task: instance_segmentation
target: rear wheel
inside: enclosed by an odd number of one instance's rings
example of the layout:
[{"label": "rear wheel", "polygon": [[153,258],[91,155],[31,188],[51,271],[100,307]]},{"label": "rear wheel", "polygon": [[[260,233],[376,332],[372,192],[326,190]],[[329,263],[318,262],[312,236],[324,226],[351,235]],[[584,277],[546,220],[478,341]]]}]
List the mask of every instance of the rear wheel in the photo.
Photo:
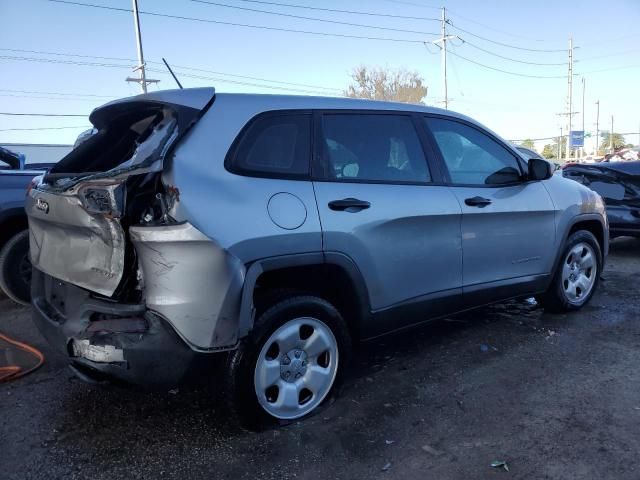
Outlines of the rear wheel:
[{"label": "rear wheel", "polygon": [[227,371],[227,390],[229,406],[238,415],[245,425],[254,426],[265,420],[289,421],[301,418],[316,410],[330,395],[339,382],[350,354],[350,340],[347,328],[340,314],[331,304],[320,298],[312,296],[295,296],[275,304],[261,315],[250,338],[244,340],[238,349],[231,354]]},{"label": "rear wheel", "polygon": [[574,233],[568,238],[562,258],[549,289],[538,299],[546,309],[555,312],[565,312],[579,309],[589,301],[595,291],[601,271],[602,261],[602,254],[597,240],[590,232],[582,230]]},{"label": "rear wheel", "polygon": [[30,301],[30,288],[32,268],[29,256],[29,233],[27,229],[18,233],[11,238],[9,240],[0,251],[0,287],[9,298],[22,305],[28,305]]}]

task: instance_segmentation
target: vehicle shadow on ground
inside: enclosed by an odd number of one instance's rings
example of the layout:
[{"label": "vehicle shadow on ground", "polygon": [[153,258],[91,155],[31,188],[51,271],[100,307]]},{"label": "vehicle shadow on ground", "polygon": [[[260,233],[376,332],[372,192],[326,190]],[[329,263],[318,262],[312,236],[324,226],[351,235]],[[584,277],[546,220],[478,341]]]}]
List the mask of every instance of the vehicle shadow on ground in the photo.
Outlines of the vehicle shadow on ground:
[{"label": "vehicle shadow on ground", "polygon": [[[55,441],[64,443],[67,448],[77,445],[86,454],[87,447],[97,447],[93,454],[102,457],[108,453],[99,448],[99,444],[118,445],[122,448],[134,448],[137,442],[156,443],[160,448],[172,439],[184,439],[190,449],[207,448],[222,441],[248,434],[230,419],[222,403],[213,378],[209,388],[190,388],[172,392],[145,392],[118,386],[87,385],[68,374],[70,395],[66,395],[58,411],[60,422],[56,428]],[[406,370],[417,364],[426,369],[436,371],[455,355],[457,364],[477,361],[479,356],[500,355],[505,343],[505,331],[512,343],[526,341],[526,333],[536,333],[547,329],[542,309],[525,301],[513,301],[495,305],[434,322],[373,342],[366,343],[356,348],[353,364],[338,398],[342,401],[358,401],[349,399],[363,389],[375,390],[381,387],[370,382],[372,377],[384,380],[386,373]],[[316,415],[336,415],[335,407],[330,405]],[[516,336],[510,334],[516,325],[520,330]],[[96,443],[95,436],[104,440]]]},{"label": "vehicle shadow on ground", "polygon": [[[108,451],[101,450],[93,437],[100,437],[108,445],[116,444],[123,448],[134,448],[137,443],[156,444],[161,448],[177,439],[184,441],[184,449],[209,448],[233,438],[237,439],[250,434],[229,420],[228,413],[222,404],[214,375],[207,388],[192,387],[173,392],[147,392],[116,386],[94,386],[85,384],[66,373],[69,390],[57,412],[56,434],[49,439],[68,448],[75,445],[84,449],[95,447],[93,454],[108,460]],[[523,299],[496,304],[436,321],[359,346],[355,349],[353,362],[337,402],[356,402],[363,391],[377,392],[386,383],[393,382],[396,389],[412,388],[410,382],[402,380],[403,372],[422,371],[434,372],[424,381],[436,381],[455,356],[457,368],[475,364],[493,356],[498,356],[535,336],[549,339],[566,320],[566,315],[548,315],[535,303]],[[640,240],[621,239],[612,243],[611,248],[619,261],[639,255]],[[616,289],[618,275],[605,273],[604,291]],[[336,416],[337,406],[329,405],[316,416]],[[597,302],[586,309],[600,308]]]}]

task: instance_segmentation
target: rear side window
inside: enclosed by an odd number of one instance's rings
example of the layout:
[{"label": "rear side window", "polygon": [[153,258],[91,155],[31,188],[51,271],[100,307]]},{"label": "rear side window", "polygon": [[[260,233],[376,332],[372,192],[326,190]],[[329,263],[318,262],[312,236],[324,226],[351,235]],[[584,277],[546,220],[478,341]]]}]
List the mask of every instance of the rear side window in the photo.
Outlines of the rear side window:
[{"label": "rear side window", "polygon": [[389,182],[425,183],[431,181],[424,152],[411,117],[404,115],[380,114],[336,114],[322,114],[321,166],[324,178],[332,181]]},{"label": "rear side window", "polygon": [[228,166],[229,170],[235,173],[253,176],[296,178],[308,178],[309,172],[311,149],[311,114],[268,114],[255,118],[241,134],[232,153]]},{"label": "rear side window", "polygon": [[428,127],[434,135],[437,144],[450,175],[452,183],[467,185],[495,185],[515,183],[521,180],[521,170],[515,155],[488,135],[475,128],[459,122],[439,118],[425,117]]}]

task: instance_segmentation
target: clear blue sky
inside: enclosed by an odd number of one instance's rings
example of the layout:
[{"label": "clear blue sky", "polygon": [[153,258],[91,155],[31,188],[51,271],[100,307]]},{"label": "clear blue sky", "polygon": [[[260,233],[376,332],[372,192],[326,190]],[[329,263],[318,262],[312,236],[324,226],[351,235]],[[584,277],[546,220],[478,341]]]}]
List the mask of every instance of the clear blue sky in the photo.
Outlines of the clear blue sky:
[{"label": "clear blue sky", "polygon": [[[371,0],[366,2],[351,0],[271,0],[284,3],[416,17],[438,17],[443,4],[453,25],[499,43],[531,49],[567,49],[569,34],[575,41],[575,73],[586,74],[586,130],[594,130],[596,100],[600,100],[601,128],[607,128],[613,113],[617,132],[637,132],[640,128],[640,0],[541,0],[529,1],[499,0]],[[138,94],[138,86],[124,82],[136,52],[132,14],[38,0],[0,0],[0,70],[0,111],[84,114],[112,98]],[[440,56],[433,45],[427,49],[423,44],[317,36],[142,15],[141,22],[146,60],[159,61],[164,55],[171,64],[237,75],[325,87],[328,94],[336,93],[349,83],[349,73],[357,64],[402,67],[418,71],[429,85],[428,103],[434,105],[442,98]],[[557,135],[562,119],[555,114],[564,110],[567,89],[566,66],[536,66],[510,61],[455,41],[451,51],[491,67],[529,75],[566,76],[554,79],[536,79],[508,75],[478,66],[456,57],[449,56],[449,108],[473,116],[508,139]],[[342,25],[278,16],[182,0],[138,0],[142,11],[272,27],[365,36],[430,41],[436,36]],[[71,143],[88,122],[86,118],[0,116],[0,142]],[[439,33],[438,21],[356,15],[289,8],[237,0],[211,0],[221,4],[406,30]],[[230,83],[236,80],[265,86],[265,82],[178,68],[184,86],[214,85],[218,91],[282,93],[286,90]],[[568,53],[532,52],[491,43],[450,27],[449,32],[496,54],[525,62],[566,63]],[[118,8],[131,9],[131,0],[77,0]],[[20,60],[16,58],[102,63],[116,66],[90,66]],[[574,111],[581,111],[581,77],[574,81]],[[161,79],[160,88],[175,88],[167,73],[149,72],[150,77]],[[89,57],[28,53],[8,49],[40,51]],[[11,130],[54,126],[60,130]],[[583,118],[581,113],[574,119],[574,129],[579,129]],[[186,78],[185,73],[217,79]],[[114,57],[132,60],[109,60],[90,57]],[[638,144],[638,134],[626,138]],[[316,87],[290,87],[316,91]]]}]

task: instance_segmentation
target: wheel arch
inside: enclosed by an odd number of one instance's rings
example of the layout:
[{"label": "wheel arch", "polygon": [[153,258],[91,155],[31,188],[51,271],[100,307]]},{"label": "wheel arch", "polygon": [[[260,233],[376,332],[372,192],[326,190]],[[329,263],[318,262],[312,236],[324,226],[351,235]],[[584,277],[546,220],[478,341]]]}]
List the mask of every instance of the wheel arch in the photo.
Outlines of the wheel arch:
[{"label": "wheel arch", "polygon": [[28,228],[28,222],[26,214],[23,208],[11,208],[0,212],[0,249],[17,233]]},{"label": "wheel arch", "polygon": [[602,256],[602,267],[604,268],[605,258],[608,252],[609,244],[608,227],[602,216],[598,214],[582,214],[573,218],[571,222],[568,222],[564,232],[561,237],[562,241],[557,250],[554,264],[553,275],[549,276],[553,278],[562,259],[562,256],[567,239],[574,233],[580,230],[588,231],[594,235],[600,247]]},{"label": "wheel arch", "polygon": [[368,291],[363,277],[354,261],[344,254],[336,252],[315,252],[275,257],[258,260],[248,266],[242,293],[237,337],[242,338],[249,334],[259,313],[260,306],[256,304],[257,296],[262,292],[279,289],[293,289],[306,293],[318,295],[330,302],[341,312],[353,339],[358,339],[364,323],[370,315],[371,311]]}]

